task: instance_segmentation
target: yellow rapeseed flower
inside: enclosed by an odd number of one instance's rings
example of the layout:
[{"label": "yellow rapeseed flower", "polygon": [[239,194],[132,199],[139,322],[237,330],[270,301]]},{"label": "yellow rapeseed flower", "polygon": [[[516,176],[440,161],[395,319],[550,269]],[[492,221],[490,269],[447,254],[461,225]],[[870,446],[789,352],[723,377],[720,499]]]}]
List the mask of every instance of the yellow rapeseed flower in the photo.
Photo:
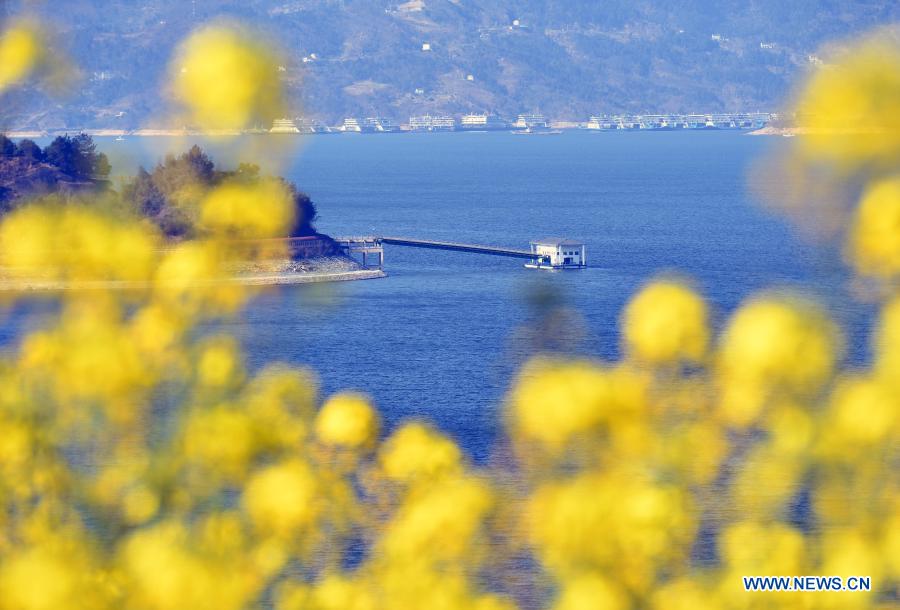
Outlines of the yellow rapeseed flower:
[{"label": "yellow rapeseed flower", "polygon": [[46,55],[45,44],[41,30],[34,24],[27,22],[20,22],[13,25],[0,35],[0,93],[11,85],[22,82],[41,65]]},{"label": "yellow rapeseed flower", "polygon": [[243,378],[243,368],[239,358],[239,351],[235,342],[229,337],[219,337],[214,340],[210,340],[199,352],[197,366],[197,377],[198,385],[208,388],[235,387]]},{"label": "yellow rapeseed flower", "polygon": [[149,610],[178,610],[182,608],[201,610],[239,610],[245,607],[252,590],[252,581],[248,582],[240,554],[204,553],[185,526],[176,522],[164,522],[149,528],[138,530],[123,543],[121,551],[121,563],[125,578],[125,600],[119,607],[145,608]]},{"label": "yellow rapeseed flower", "polygon": [[747,425],[754,421],[773,388],[795,393],[808,394],[821,388],[832,373],[839,344],[835,329],[830,321],[818,308],[809,303],[781,298],[756,298],[742,306],[731,319],[724,334],[719,355],[719,372],[724,386],[721,409],[726,420],[735,425]]},{"label": "yellow rapeseed flower", "polygon": [[561,595],[552,608],[556,610],[628,610],[631,606],[627,595],[618,587],[608,579],[596,574],[588,574],[566,580]]},{"label": "yellow rapeseed flower", "polygon": [[277,71],[279,60],[273,50],[257,39],[235,27],[218,25],[201,28],[188,38],[172,65],[174,81],[174,95],[179,102],[189,109],[192,121],[203,128],[213,130],[232,130],[251,126],[255,120],[267,125],[282,112],[282,93]]},{"label": "yellow rapeseed flower", "polygon": [[73,558],[61,552],[57,549],[41,546],[33,548],[21,548],[3,559],[0,563],[0,608],[12,610],[56,610],[60,608],[87,608],[92,606],[83,596],[87,593],[79,582],[84,578],[83,567],[73,562]]},{"label": "yellow rapeseed flower", "polygon": [[320,511],[317,496],[319,490],[315,475],[308,464],[298,459],[291,459],[265,468],[254,474],[246,484],[242,502],[253,523],[261,533],[289,539],[299,534],[302,529],[312,525]]},{"label": "yellow rapeseed flower", "polygon": [[722,604],[710,590],[712,588],[709,582],[703,583],[687,578],[683,578],[667,584],[654,593],[652,599],[652,610],[718,610],[723,607]]},{"label": "yellow rapeseed flower", "polygon": [[235,480],[241,480],[250,467],[250,463],[257,449],[256,437],[253,422],[247,413],[235,407],[224,405],[208,410],[198,410],[189,417],[184,428],[183,450],[185,455],[192,463],[202,466],[207,474],[218,473],[227,478]]},{"label": "yellow rapeseed flower", "polygon": [[387,477],[400,481],[435,480],[443,475],[457,473],[461,467],[461,452],[455,443],[424,424],[417,422],[405,424],[387,439],[380,449],[379,460]]},{"label": "yellow rapeseed flower", "polygon": [[628,304],[623,317],[623,339],[627,352],[644,361],[662,364],[684,361],[698,362],[705,356],[709,340],[707,305],[694,291],[679,283],[668,281],[657,281],[643,288]]},{"label": "yellow rapeseed flower", "polygon": [[858,271],[862,274],[888,278],[895,277],[900,271],[900,177],[873,183],[866,191],[856,212],[856,219],[850,235],[849,254]]},{"label": "yellow rapeseed flower", "polygon": [[896,431],[900,422],[900,396],[888,386],[876,380],[856,377],[841,379],[836,387],[832,397],[828,425],[824,432],[823,449],[826,453],[837,454],[850,450],[848,457],[858,457],[858,452],[865,452],[892,437],[896,438]]},{"label": "yellow rapeseed flower", "polygon": [[158,494],[144,485],[139,485],[127,492],[123,500],[123,514],[126,520],[129,524],[138,525],[146,522],[156,515],[160,505]]},{"label": "yellow rapeseed flower", "polygon": [[568,577],[588,567],[622,571],[623,581],[633,588],[640,589],[650,584],[656,563],[683,556],[692,537],[693,527],[689,499],[674,486],[656,485],[633,473],[621,472],[602,474],[586,471],[570,482],[545,483],[531,497],[527,511],[529,536],[544,564],[556,573]]},{"label": "yellow rapeseed flower", "polygon": [[484,482],[470,478],[462,478],[439,483],[420,494],[413,494],[388,526],[382,539],[383,550],[391,560],[426,561],[430,558],[439,561],[457,561],[463,558],[465,553],[472,553],[476,535],[492,502],[490,491]]},{"label": "yellow rapeseed flower", "polygon": [[565,363],[535,362],[523,371],[509,398],[511,422],[514,435],[524,440],[537,440],[549,448],[557,450],[563,449],[572,436],[592,430],[604,421],[610,407],[610,383],[607,373],[598,367],[586,362]]},{"label": "yellow rapeseed flower", "polygon": [[290,193],[283,182],[273,179],[263,179],[252,183],[230,182],[216,188],[208,194],[202,203],[201,222],[207,228],[229,237],[256,238],[283,237],[287,235],[295,219],[293,201]]},{"label": "yellow rapeseed flower", "polygon": [[801,92],[797,106],[799,125],[808,131],[797,141],[804,156],[814,160],[824,160],[843,168],[850,169],[872,165],[888,166],[894,164],[900,151],[900,119],[895,110],[900,102],[900,45],[883,35],[876,35],[850,47],[846,53],[817,70]]},{"label": "yellow rapeseed flower", "polygon": [[326,444],[355,448],[367,446],[373,443],[378,434],[379,426],[378,415],[365,396],[354,393],[341,393],[330,398],[322,407],[316,418],[315,427],[317,437]]},{"label": "yellow rapeseed flower", "polygon": [[875,336],[876,370],[889,383],[893,383],[896,387],[900,387],[900,346],[900,296],[896,296],[883,307]]},{"label": "yellow rapeseed flower", "polygon": [[805,574],[809,564],[809,560],[803,535],[795,529],[780,523],[766,524],[750,521],[742,521],[726,527],[718,540],[725,564],[733,574],[744,575],[766,575],[773,574],[782,575]]},{"label": "yellow rapeseed flower", "polygon": [[369,581],[355,582],[337,575],[332,574],[323,578],[311,592],[302,598],[302,602],[294,606],[289,606],[286,599],[278,606],[278,610],[378,610],[379,606],[375,601]]}]

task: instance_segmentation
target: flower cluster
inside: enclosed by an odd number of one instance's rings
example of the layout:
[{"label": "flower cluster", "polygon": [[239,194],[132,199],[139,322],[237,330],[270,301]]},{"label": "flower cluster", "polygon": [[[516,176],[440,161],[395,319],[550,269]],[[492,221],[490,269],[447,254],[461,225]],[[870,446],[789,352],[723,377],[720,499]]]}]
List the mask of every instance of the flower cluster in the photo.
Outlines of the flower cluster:
[{"label": "flower cluster", "polygon": [[[664,278],[650,283],[634,296],[621,317],[622,359],[616,363],[541,357],[524,368],[509,391],[504,410],[506,435],[489,467],[474,467],[454,441],[426,422],[408,421],[383,434],[378,411],[364,394],[342,393],[320,400],[311,374],[274,362],[250,371],[237,343],[217,321],[237,314],[253,293],[228,278],[228,264],[279,255],[263,238],[278,235],[292,222],[290,203],[278,182],[229,183],[196,195],[204,236],[168,246],[150,227],[114,206],[34,204],[11,213],[0,226],[0,265],[9,278],[5,289],[35,280],[61,290],[55,306],[0,364],[0,610],[135,608],[141,610],[276,608],[280,610],[515,609],[593,610],[806,608],[811,609],[891,608],[900,605],[900,302],[888,285],[869,366],[842,370],[840,329],[816,303],[776,292],[749,297],[720,331],[710,327],[707,303],[687,282]],[[890,281],[897,269],[897,184],[877,181],[865,190],[849,246],[859,271]],[[200,95],[206,78],[227,81],[252,48],[213,54],[234,39],[203,31],[186,46],[189,83],[178,85],[185,96]],[[873,590],[865,593],[746,593],[742,575],[859,575],[872,577]],[[235,82],[234,114],[199,101],[197,108],[229,121],[252,115],[260,100],[247,83]],[[853,95],[880,96],[876,72]],[[891,146],[866,146],[867,155],[894,154]],[[812,92],[839,82],[837,71]],[[845,147],[832,155],[857,154]]]}]

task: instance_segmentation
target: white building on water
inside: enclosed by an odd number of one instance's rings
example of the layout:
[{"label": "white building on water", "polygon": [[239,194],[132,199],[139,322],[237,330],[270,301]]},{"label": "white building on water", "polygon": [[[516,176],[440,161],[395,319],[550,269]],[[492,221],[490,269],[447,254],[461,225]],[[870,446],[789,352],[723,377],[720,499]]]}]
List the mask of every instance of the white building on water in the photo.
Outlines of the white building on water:
[{"label": "white building on water", "polygon": [[585,244],[574,240],[550,238],[542,240],[531,242],[531,251],[536,255],[534,261],[528,263],[525,267],[544,269],[579,269],[587,266]]}]

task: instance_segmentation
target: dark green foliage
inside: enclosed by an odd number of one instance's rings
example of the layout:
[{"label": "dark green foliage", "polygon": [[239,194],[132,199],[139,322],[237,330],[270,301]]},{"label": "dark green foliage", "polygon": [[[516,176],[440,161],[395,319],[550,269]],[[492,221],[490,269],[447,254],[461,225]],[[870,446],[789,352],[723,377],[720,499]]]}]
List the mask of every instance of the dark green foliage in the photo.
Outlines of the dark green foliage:
[{"label": "dark green foliage", "polygon": [[4,134],[0,134],[0,157],[10,158],[16,156],[17,152],[17,148],[14,142],[10,139]]},{"label": "dark green foliage", "polygon": [[16,207],[17,202],[25,197],[51,194],[60,192],[69,193],[87,190],[95,191],[103,188],[111,169],[107,157],[97,152],[95,144],[89,136],[82,134],[74,137],[66,136],[57,138],[43,150],[33,141],[27,139],[20,142],[18,146],[5,135],[0,134],[0,214]]},{"label": "dark green foliage", "polygon": [[126,187],[125,194],[129,199],[135,203],[137,208],[141,214],[150,217],[156,216],[162,211],[166,204],[166,198],[155,184],[150,174],[141,166],[135,179]]},{"label": "dark green foliage", "polygon": [[13,194],[10,188],[4,186],[0,186],[0,215],[4,214],[8,212],[12,209],[13,203]]},{"label": "dark green foliage", "polygon": [[[228,180],[252,182],[262,178],[259,166],[243,162],[233,171],[217,170],[213,162],[204,151],[196,145],[180,156],[169,155],[150,172],[141,167],[136,176],[124,184],[120,200],[136,213],[153,221],[167,237],[175,239],[189,238],[198,235],[199,198],[203,192]],[[14,209],[18,201],[26,197],[59,193],[75,193],[89,189],[96,192],[98,185],[105,185],[111,169],[106,156],[98,152],[92,139],[86,135],[58,137],[43,150],[32,140],[23,140],[18,145],[0,133],[0,215]],[[285,183],[295,201],[298,223],[288,232],[288,236],[309,236],[317,234],[312,224],[317,214],[315,206],[308,196],[289,183]]]},{"label": "dark green foliage", "polygon": [[96,146],[91,137],[85,134],[80,134],[74,137],[66,136],[57,137],[44,151],[44,155],[48,163],[57,167],[65,174],[75,180],[106,180],[111,170],[106,154],[96,152]]},{"label": "dark green foliage", "polygon": [[[260,168],[254,164],[241,163],[236,170],[228,171],[218,170],[205,152],[196,145],[180,156],[169,155],[150,172],[141,167],[136,177],[124,186],[123,195],[138,213],[154,221],[166,236],[172,238],[186,238],[197,234],[198,201],[194,200],[198,192],[217,186],[227,180],[252,182],[261,178]],[[287,186],[292,194],[297,210],[298,224],[289,232],[289,236],[304,236],[317,235],[312,223],[317,215],[315,206],[308,196],[288,182]]]},{"label": "dark green foliage", "polygon": [[299,237],[315,235],[316,231],[313,224],[317,217],[317,210],[315,205],[305,193],[297,191],[292,185],[289,185],[293,194],[297,213],[298,222],[291,233],[290,237]]},{"label": "dark green foliage", "polygon": [[45,159],[44,151],[33,141],[29,139],[25,139],[18,143],[18,156],[32,163],[42,163]]}]

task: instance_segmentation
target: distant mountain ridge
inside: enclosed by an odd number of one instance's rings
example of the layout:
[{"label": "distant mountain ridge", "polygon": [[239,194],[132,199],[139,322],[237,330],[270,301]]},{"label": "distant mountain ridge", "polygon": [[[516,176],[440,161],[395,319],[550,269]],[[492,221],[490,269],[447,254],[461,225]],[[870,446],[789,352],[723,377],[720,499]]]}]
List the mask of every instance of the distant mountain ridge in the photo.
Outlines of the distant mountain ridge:
[{"label": "distant mountain ridge", "polygon": [[176,46],[192,29],[212,19],[231,18],[251,26],[281,45],[286,57],[284,75],[291,97],[291,116],[306,116],[334,123],[346,116],[382,116],[405,122],[410,115],[485,112],[511,118],[521,112],[540,112],[557,120],[585,120],[590,114],[624,112],[703,112],[771,110],[777,108],[798,78],[819,61],[822,45],[900,20],[900,3],[853,0],[719,0],[609,0],[415,0],[399,3],[368,0],[187,0],[30,2],[25,0],[5,0],[6,15],[35,10],[53,25],[84,75],[79,91],[62,103],[30,88],[6,94],[0,112],[0,128],[24,129],[169,127],[163,92],[167,65]]}]

